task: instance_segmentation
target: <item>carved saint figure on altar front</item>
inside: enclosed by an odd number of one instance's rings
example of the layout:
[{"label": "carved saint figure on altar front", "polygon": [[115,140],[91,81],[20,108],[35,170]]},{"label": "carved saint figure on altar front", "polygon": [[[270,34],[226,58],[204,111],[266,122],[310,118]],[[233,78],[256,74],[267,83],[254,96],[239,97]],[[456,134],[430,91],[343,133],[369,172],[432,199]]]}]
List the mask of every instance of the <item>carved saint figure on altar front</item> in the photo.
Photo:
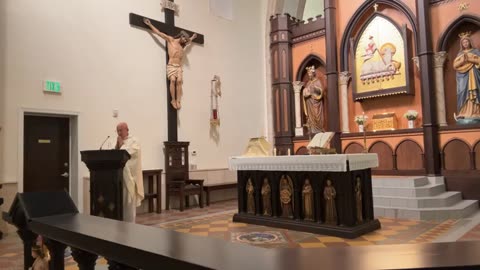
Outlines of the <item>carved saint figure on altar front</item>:
[{"label": "carved saint figure on altar front", "polygon": [[330,179],[328,179],[326,185],[324,189],[325,211],[325,223],[335,225],[337,224],[337,216],[335,200],[336,196],[336,191],[334,187],[333,188],[332,183]]},{"label": "carved saint figure on altar front", "polygon": [[363,221],[363,203],[361,183],[361,179],[358,175],[356,178],[356,179],[354,191],[355,195],[356,211],[356,219],[358,223],[364,222]]},{"label": "carved saint figure on altar front", "polygon": [[321,82],[316,76],[316,71],[314,66],[306,67],[309,79],[303,91],[304,103],[304,111],[307,118],[307,125],[309,128],[309,132],[316,134],[320,132],[324,132],[324,106],[323,102],[324,98],[324,90]]},{"label": "carved saint figure on altar front", "polygon": [[287,176],[283,175],[280,181],[280,201],[281,203],[282,215],[280,216],[284,217],[293,218],[293,197],[292,199],[293,191],[293,187],[292,183],[290,179],[287,179]]},{"label": "carved saint figure on altar front", "polygon": [[267,178],[265,178],[261,189],[262,202],[263,206],[263,215],[267,216],[271,216],[272,214],[271,195],[271,188],[270,186]]},{"label": "carved saint figure on altar front", "polygon": [[304,220],[309,220],[313,221],[314,219],[314,203],[313,190],[311,185],[309,179],[306,179],[302,190],[303,211],[304,215]]},{"label": "carved saint figure on altar front", "polygon": [[480,118],[480,97],[479,93],[480,83],[480,51],[473,46],[471,37],[469,32],[460,34],[460,50],[454,61],[453,66],[456,71],[457,91],[457,105],[458,115],[456,115],[456,119],[471,118]]},{"label": "carved saint figure on altar front", "polygon": [[255,214],[255,208],[254,191],[254,187],[252,183],[252,180],[249,178],[247,182],[246,188],[247,196],[247,213],[250,214]]}]

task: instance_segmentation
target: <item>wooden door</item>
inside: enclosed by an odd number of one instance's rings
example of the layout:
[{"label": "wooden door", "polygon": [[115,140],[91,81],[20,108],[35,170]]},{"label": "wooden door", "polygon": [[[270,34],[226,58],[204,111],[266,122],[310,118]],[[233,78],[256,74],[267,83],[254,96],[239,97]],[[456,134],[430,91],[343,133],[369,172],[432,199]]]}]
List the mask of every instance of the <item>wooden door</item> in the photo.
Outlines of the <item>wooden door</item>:
[{"label": "wooden door", "polygon": [[40,191],[69,190],[70,174],[69,158],[70,154],[69,143],[69,118],[56,117],[36,116],[26,115],[24,118],[24,192]]}]

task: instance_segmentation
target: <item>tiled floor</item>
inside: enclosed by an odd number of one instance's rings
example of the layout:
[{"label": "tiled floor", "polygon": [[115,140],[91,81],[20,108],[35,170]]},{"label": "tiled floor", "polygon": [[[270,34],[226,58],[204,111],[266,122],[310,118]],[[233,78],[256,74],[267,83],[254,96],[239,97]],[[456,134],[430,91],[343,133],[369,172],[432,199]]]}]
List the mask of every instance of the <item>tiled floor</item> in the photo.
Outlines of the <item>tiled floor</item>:
[{"label": "tiled floor", "polygon": [[[379,218],[383,228],[355,239],[346,239],[254,225],[232,222],[232,217],[236,210],[236,201],[219,202],[203,209],[195,208],[180,212],[176,210],[165,211],[161,214],[151,213],[137,216],[137,223],[205,237],[214,237],[234,242],[254,245],[266,248],[320,248],[371,245],[436,242],[441,241],[480,241],[480,213],[469,219],[455,220],[448,220],[440,222],[417,221]],[[23,269],[23,249],[20,239],[13,233],[7,235],[0,242],[0,270],[18,270]],[[78,269],[75,263],[71,257],[66,257],[66,270]],[[96,262],[102,269],[106,269],[106,260],[100,259]]]}]

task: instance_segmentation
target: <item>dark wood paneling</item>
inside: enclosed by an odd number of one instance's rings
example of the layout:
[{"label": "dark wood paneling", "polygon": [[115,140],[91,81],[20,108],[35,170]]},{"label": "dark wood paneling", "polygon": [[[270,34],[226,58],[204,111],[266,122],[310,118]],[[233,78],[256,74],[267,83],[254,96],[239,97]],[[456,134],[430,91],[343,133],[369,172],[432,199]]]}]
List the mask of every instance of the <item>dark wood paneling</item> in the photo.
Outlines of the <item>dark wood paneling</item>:
[{"label": "dark wood paneling", "polygon": [[351,143],[346,147],[344,152],[345,154],[362,153],[363,150],[363,146],[357,143]]},{"label": "dark wood paneling", "polygon": [[327,83],[328,95],[326,99],[327,107],[327,130],[335,133],[330,143],[332,148],[336,149],[337,153],[341,153],[340,128],[340,119],[338,85],[338,67],[337,33],[337,19],[336,21],[337,15],[336,0],[324,0],[324,8],[326,27],[325,26],[326,36],[326,55],[328,55],[326,66]]},{"label": "dark wood paneling", "polygon": [[393,161],[393,151],[389,145],[384,142],[380,141],[373,143],[369,150],[369,153],[377,153],[379,162],[379,166],[375,169],[373,170],[392,170],[394,162]]},{"label": "dark wood paneling", "polygon": [[463,199],[480,200],[480,172],[474,171],[470,174],[462,174],[455,172],[443,171],[445,178],[446,183],[446,187],[448,191],[457,191],[462,192]]},{"label": "dark wood paneling", "polygon": [[293,20],[292,16],[287,15],[279,15],[271,18],[270,22],[271,26],[270,38],[270,49],[273,63],[272,68],[272,100],[274,109],[273,113],[276,124],[274,128],[275,146],[277,149],[277,154],[282,155],[288,153],[288,149],[293,152],[292,138],[294,137],[294,99],[291,82],[292,82],[292,72],[291,27]]},{"label": "dark wood paneling", "polygon": [[463,141],[458,139],[454,139],[447,143],[443,149],[444,167],[447,170],[469,170],[471,167],[471,162],[470,153],[471,151],[469,145]]},{"label": "dark wood paneling", "polygon": [[426,170],[429,175],[441,175],[441,163],[440,158],[438,129],[435,92],[431,89],[436,89],[434,77],[434,71],[431,67],[433,66],[433,56],[432,35],[430,13],[430,4],[428,0],[416,0],[418,27],[418,47],[417,54],[419,59],[420,69],[421,96],[423,128],[424,130],[424,141],[425,163]]},{"label": "dark wood paneling", "polygon": [[422,148],[415,142],[411,140],[404,140],[397,146],[396,153],[396,162],[398,170],[417,170],[424,169],[423,154]]}]

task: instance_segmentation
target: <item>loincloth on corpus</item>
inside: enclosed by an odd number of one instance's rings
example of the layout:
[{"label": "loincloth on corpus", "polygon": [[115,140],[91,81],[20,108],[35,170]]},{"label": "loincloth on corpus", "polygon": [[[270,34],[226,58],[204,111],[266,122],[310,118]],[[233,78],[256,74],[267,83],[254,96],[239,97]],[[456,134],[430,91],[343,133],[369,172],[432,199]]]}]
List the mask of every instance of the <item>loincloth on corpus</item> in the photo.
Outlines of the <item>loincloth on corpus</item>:
[{"label": "loincloth on corpus", "polygon": [[167,70],[166,68],[167,73],[167,77],[169,80],[172,76],[173,77],[177,79],[181,79],[183,75],[183,71],[181,66],[176,64],[167,64]]}]

